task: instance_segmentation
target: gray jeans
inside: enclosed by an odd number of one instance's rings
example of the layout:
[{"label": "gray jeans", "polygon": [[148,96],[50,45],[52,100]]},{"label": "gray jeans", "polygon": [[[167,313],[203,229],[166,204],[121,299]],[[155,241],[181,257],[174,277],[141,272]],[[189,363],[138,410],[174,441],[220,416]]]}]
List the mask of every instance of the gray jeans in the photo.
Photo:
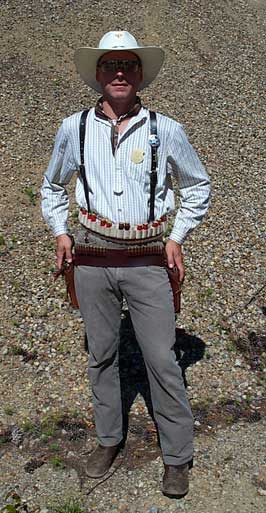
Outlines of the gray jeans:
[{"label": "gray jeans", "polygon": [[164,463],[178,466],[191,460],[193,451],[193,418],[186,394],[182,376],[173,348],[175,341],[175,321],[172,294],[166,270],[160,267],[152,266],[129,268],[107,268],[80,266],[75,269],[75,285],[81,313],[85,323],[90,353],[89,360],[89,376],[92,388],[96,429],[99,443],[104,446],[111,446],[119,443],[122,439],[122,410],[118,360],[119,331],[121,318],[121,307],[123,295],[126,298],[136,336],[144,358],[150,386],[154,415],[158,428]]}]

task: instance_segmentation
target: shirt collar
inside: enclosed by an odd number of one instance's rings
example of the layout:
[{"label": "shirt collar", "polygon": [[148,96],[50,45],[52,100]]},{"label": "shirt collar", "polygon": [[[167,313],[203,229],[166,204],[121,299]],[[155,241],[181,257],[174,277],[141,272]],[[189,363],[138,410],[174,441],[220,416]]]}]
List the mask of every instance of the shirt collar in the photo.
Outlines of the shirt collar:
[{"label": "shirt collar", "polygon": [[121,123],[124,119],[133,117],[137,115],[140,111],[142,106],[141,101],[141,100],[137,95],[136,100],[136,101],[133,107],[126,113],[122,115],[118,118],[114,119],[108,116],[104,113],[103,106],[103,97],[102,97],[96,102],[95,109],[95,113],[96,117],[110,121],[115,125]]},{"label": "shirt collar", "polygon": [[110,126],[111,123],[111,129],[110,140],[112,148],[112,152],[114,156],[118,144],[119,132],[118,128],[120,123],[125,119],[129,117],[129,122],[125,132],[123,132],[123,136],[130,126],[134,124],[142,118],[143,118],[144,109],[142,106],[140,98],[136,96],[136,102],[134,106],[125,114],[121,116],[117,119],[113,119],[106,115],[103,110],[102,97],[97,101],[95,108],[95,120],[102,121]]}]

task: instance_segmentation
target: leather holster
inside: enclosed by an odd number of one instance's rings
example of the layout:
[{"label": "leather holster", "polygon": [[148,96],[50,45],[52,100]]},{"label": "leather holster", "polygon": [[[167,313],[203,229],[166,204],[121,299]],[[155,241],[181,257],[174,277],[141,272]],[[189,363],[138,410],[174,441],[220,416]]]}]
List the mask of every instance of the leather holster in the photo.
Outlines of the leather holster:
[{"label": "leather holster", "polygon": [[173,268],[169,268],[166,264],[166,268],[168,275],[169,281],[172,289],[174,306],[175,313],[179,313],[181,308],[181,285],[180,281],[178,268],[176,266]]},{"label": "leather holster", "polygon": [[75,289],[74,276],[74,256],[73,254],[73,259],[71,263],[64,262],[64,263],[61,269],[55,273],[54,272],[54,277],[55,281],[57,279],[60,274],[64,277],[66,286],[66,290],[67,298],[71,306],[76,309],[79,309],[79,306],[77,298]]}]

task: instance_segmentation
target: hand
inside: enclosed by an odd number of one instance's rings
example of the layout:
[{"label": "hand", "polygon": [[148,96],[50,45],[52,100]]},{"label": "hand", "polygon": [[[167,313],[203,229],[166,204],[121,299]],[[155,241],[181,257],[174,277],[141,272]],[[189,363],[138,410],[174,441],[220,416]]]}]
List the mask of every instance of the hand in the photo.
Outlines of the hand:
[{"label": "hand", "polygon": [[181,245],[172,240],[167,241],[165,251],[166,249],[168,268],[172,268],[176,265],[177,269],[178,268],[180,280],[181,284],[184,280],[185,274],[185,270],[183,262],[182,247]]},{"label": "hand", "polygon": [[72,261],[72,241],[70,237],[66,234],[63,234],[56,237],[56,248],[57,264],[58,270],[61,270],[64,259],[65,260],[69,263],[73,262]]}]

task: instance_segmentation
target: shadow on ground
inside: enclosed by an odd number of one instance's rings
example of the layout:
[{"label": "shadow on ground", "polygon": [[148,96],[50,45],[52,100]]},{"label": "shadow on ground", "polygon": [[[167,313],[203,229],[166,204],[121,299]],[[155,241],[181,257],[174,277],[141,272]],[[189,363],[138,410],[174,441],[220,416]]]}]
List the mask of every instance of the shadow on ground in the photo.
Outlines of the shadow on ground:
[{"label": "shadow on ground", "polygon": [[[144,360],[136,339],[129,312],[125,312],[124,316],[121,323],[120,334],[119,365],[124,423],[124,436],[126,439],[129,427],[129,415],[132,405],[139,393],[142,397],[149,412],[150,417],[154,420],[149,384]],[[188,367],[204,357],[205,345],[201,339],[195,336],[187,334],[184,330],[176,328],[176,342],[174,348],[177,359],[181,368],[185,386],[187,386],[187,382],[185,372]],[[135,422],[134,429],[137,429]]]}]

